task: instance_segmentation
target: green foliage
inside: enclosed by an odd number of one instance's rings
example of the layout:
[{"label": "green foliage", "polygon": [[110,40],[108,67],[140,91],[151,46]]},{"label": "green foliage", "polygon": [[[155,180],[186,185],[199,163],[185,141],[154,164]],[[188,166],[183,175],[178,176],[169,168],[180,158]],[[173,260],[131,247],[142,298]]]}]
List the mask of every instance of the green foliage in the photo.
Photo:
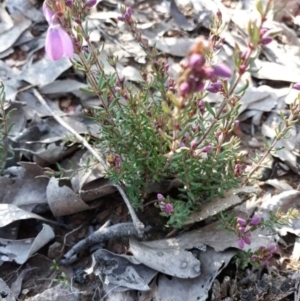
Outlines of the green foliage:
[{"label": "green foliage", "polygon": [[13,124],[9,124],[8,121],[11,116],[12,115],[14,110],[11,110],[7,112],[8,101],[6,99],[5,92],[5,88],[2,82],[0,82],[0,175],[3,175],[7,160],[11,159],[14,155],[9,145],[8,136],[12,128]]},{"label": "green foliage", "polygon": [[[121,184],[125,187],[125,191],[135,208],[141,208],[149,190],[149,186],[154,182],[159,183],[168,178],[177,178],[181,184],[177,195],[173,199],[167,195],[168,202],[173,204],[173,213],[165,215],[169,217],[168,225],[181,228],[182,223],[189,218],[190,213],[201,209],[201,205],[217,196],[222,197],[226,191],[239,186],[245,167],[243,156],[239,151],[239,139],[231,135],[238,124],[239,100],[245,93],[249,83],[239,87],[243,73],[249,69],[253,61],[258,57],[261,46],[271,42],[272,38],[263,26],[267,14],[270,10],[270,1],[264,8],[261,1],[256,5],[262,19],[257,21],[251,21],[248,27],[249,41],[247,51],[243,51],[236,45],[233,56],[236,70],[231,70],[222,64],[215,65],[215,57],[225,41],[219,36],[224,28],[221,11],[216,14],[209,39],[200,39],[190,48],[182,65],[182,69],[176,82],[169,74],[167,62],[155,47],[149,47],[148,42],[144,40],[132,16],[132,8],[121,7],[122,16],[118,19],[126,24],[129,31],[147,55],[147,65],[140,73],[142,80],[135,86],[126,81],[118,71],[118,58],[110,51],[107,60],[114,71],[109,74],[105,74],[103,65],[98,59],[104,47],[97,50],[90,41],[88,29],[82,26],[85,16],[80,13],[81,7],[76,1],[72,7],[72,18],[76,20],[74,28],[80,47],[85,40],[85,51],[78,51],[78,59],[73,61],[74,67],[86,74],[88,87],[83,91],[96,94],[102,105],[87,108],[89,116],[99,125],[101,138],[96,142],[108,165],[107,175],[111,181]],[[284,117],[282,125],[271,142],[265,156],[258,160],[246,179],[247,180],[272,150],[278,140],[283,138],[295,121],[299,113],[299,106],[295,103],[294,110],[289,118]],[[210,87],[210,92],[219,93],[222,103],[214,107],[206,101],[207,92],[204,87]],[[65,173],[59,168],[59,177]]]},{"label": "green foliage", "polygon": [[59,265],[55,259],[52,261],[52,265],[50,266],[50,270],[51,270],[57,274],[56,278],[52,280],[55,283],[61,284],[67,287],[68,285],[69,287],[69,280],[66,274],[60,269]]}]

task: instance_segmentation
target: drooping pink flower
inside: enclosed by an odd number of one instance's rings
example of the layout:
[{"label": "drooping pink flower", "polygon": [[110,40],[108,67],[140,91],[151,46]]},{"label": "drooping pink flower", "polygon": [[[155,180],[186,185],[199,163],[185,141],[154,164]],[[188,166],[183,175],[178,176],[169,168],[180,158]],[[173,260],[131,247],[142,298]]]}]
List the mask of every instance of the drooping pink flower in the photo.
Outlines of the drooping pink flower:
[{"label": "drooping pink flower", "polygon": [[237,243],[239,248],[242,249],[244,248],[245,244],[244,240],[241,238],[240,238]]},{"label": "drooping pink flower", "polygon": [[42,8],[43,12],[43,14],[45,17],[49,25],[51,25],[53,22],[53,17],[55,14],[54,10],[53,12],[48,6],[47,7],[46,0],[43,4]]},{"label": "drooping pink flower", "polygon": [[62,58],[63,57],[73,58],[74,52],[73,43],[70,36],[68,34],[59,24],[52,24],[48,29],[46,37],[45,46],[46,53],[48,57],[52,60],[56,61]]},{"label": "drooping pink flower", "polygon": [[244,236],[243,239],[246,244],[250,245],[251,243],[251,241],[250,236]]}]

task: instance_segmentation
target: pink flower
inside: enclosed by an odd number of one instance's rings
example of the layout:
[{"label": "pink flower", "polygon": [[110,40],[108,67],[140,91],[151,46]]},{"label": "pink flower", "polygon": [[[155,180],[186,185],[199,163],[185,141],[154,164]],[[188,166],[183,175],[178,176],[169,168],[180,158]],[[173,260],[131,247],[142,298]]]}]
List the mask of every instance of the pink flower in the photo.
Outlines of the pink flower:
[{"label": "pink flower", "polygon": [[222,83],[220,82],[214,82],[216,83],[212,83],[205,89],[208,91],[212,93],[216,93],[222,90]]},{"label": "pink flower", "polygon": [[64,29],[58,24],[52,24],[48,29],[46,37],[45,47],[46,53],[50,59],[55,61],[60,59],[63,57],[73,58],[74,53],[73,44],[73,43],[70,37]]},{"label": "pink flower", "polygon": [[46,1],[43,4],[43,8],[42,6],[43,13],[49,25],[51,25],[53,22],[53,17],[55,14],[55,12],[53,11],[47,6]]},{"label": "pink flower", "polygon": [[257,226],[259,223],[260,225],[261,219],[259,216],[255,215],[251,218],[250,224],[254,226]]},{"label": "pink flower", "polygon": [[189,66],[193,69],[195,69],[199,67],[204,64],[205,60],[203,56],[199,54],[193,53],[189,58]]},{"label": "pink flower", "polygon": [[161,201],[165,200],[164,196],[162,194],[158,193],[157,195],[157,199],[160,201]]},{"label": "pink flower", "polygon": [[226,78],[230,78],[232,76],[232,72],[230,68],[226,65],[222,63],[220,64],[218,64],[214,66],[213,65],[213,69],[216,75],[217,76]]},{"label": "pink flower", "polygon": [[188,94],[190,90],[190,86],[189,86],[188,82],[185,82],[181,83],[181,84],[179,88],[179,91],[181,96],[184,96]]},{"label": "pink flower", "polygon": [[251,244],[251,240],[249,236],[244,236],[243,239],[246,244],[250,245]]},{"label": "pink flower", "polygon": [[293,85],[293,88],[300,91],[300,83],[297,83]]},{"label": "pink flower", "polygon": [[205,153],[209,153],[212,149],[212,146],[210,145],[208,145],[206,146],[201,150]]},{"label": "pink flower", "polygon": [[242,218],[238,217],[237,219],[237,223],[241,226],[246,226],[246,221]]},{"label": "pink flower", "polygon": [[73,0],[65,0],[65,2],[66,6],[70,7],[71,9],[73,5]]},{"label": "pink flower", "polygon": [[268,248],[270,252],[274,253],[275,252],[277,248],[275,244],[270,244]]},{"label": "pink flower", "polygon": [[242,249],[244,248],[245,244],[243,239],[241,238],[240,238],[237,243],[239,248]]},{"label": "pink flower", "polygon": [[192,140],[190,144],[191,148],[191,149],[195,150],[197,148],[198,144],[198,142],[196,140]]},{"label": "pink flower", "polygon": [[269,36],[268,36],[261,38],[260,43],[260,44],[265,45],[266,45],[272,42],[273,40],[273,38]]},{"label": "pink flower", "polygon": [[85,6],[88,8],[92,8],[97,2],[97,0],[87,0]]},{"label": "pink flower", "polygon": [[168,204],[165,204],[164,212],[168,214],[171,214],[173,211],[173,205],[170,203],[166,203]]}]

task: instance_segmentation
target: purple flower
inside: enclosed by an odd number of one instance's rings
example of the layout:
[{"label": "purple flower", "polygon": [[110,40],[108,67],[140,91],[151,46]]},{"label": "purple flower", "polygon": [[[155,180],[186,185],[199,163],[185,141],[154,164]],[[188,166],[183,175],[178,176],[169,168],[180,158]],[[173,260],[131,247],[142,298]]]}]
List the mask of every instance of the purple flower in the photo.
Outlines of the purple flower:
[{"label": "purple flower", "polygon": [[214,82],[216,83],[212,83],[205,89],[208,91],[212,93],[216,93],[222,90],[222,86],[223,87],[221,82]]},{"label": "purple flower", "polygon": [[244,236],[246,237],[243,237],[244,242],[249,245],[251,244],[251,240],[249,236]]},{"label": "purple flower", "polygon": [[189,66],[193,69],[195,69],[201,66],[202,64],[203,66],[204,60],[203,56],[199,54],[193,53],[189,58]]},{"label": "purple flower", "polygon": [[265,45],[266,45],[272,42],[273,40],[273,38],[269,36],[266,36],[262,38],[261,37],[260,44]]},{"label": "purple flower", "polygon": [[198,144],[196,140],[193,140],[192,142],[191,140],[190,147],[191,145],[191,149],[195,150],[197,148]]},{"label": "purple flower", "polygon": [[268,248],[270,252],[274,253],[275,252],[277,248],[275,244],[271,244],[271,246],[270,244]]},{"label": "purple flower", "polygon": [[60,59],[64,57],[72,58],[74,54],[73,44],[71,39],[69,35],[67,33],[61,26],[57,24],[58,25],[51,25],[48,29],[46,37],[45,47],[46,53],[50,59],[55,61]]},{"label": "purple flower", "polygon": [[97,2],[97,0],[87,0],[85,4],[86,7],[88,8],[92,8]]},{"label": "purple flower", "polygon": [[212,146],[210,145],[205,146],[202,150],[202,152],[207,153],[211,151],[212,150]]},{"label": "purple flower", "polygon": [[237,223],[241,226],[246,226],[246,221],[242,218],[238,217],[237,219]]},{"label": "purple flower", "polygon": [[133,12],[131,7],[127,7],[126,10],[125,14],[127,14],[130,18],[132,14],[132,12]]},{"label": "purple flower", "polygon": [[157,195],[157,199],[160,201],[161,201],[165,200],[164,196],[162,194],[158,193]]},{"label": "purple flower", "polygon": [[260,31],[260,35],[261,37],[265,35],[268,30],[267,28],[262,28]]},{"label": "purple flower", "polygon": [[218,64],[214,66],[213,67],[214,70],[216,75],[220,77],[229,78],[232,76],[232,72],[230,68],[226,65],[222,63],[220,64]]},{"label": "purple flower", "polygon": [[43,14],[45,17],[49,25],[51,25],[53,22],[53,17],[55,14],[54,10],[53,12],[48,6],[47,7],[46,0],[43,4],[42,8],[43,12]]},{"label": "purple flower", "polygon": [[206,89],[207,91],[213,93],[217,93],[218,91],[218,89],[212,84],[210,84]]},{"label": "purple flower", "polygon": [[300,91],[300,83],[297,83],[293,85],[293,88]]},{"label": "purple flower", "polygon": [[240,233],[245,233],[246,231],[246,226],[239,226],[238,229]]},{"label": "purple flower", "polygon": [[244,240],[241,238],[240,238],[237,243],[239,248],[242,249],[244,248],[245,244]]},{"label": "purple flower", "polygon": [[260,224],[261,220],[261,218],[259,216],[255,215],[251,218],[250,224],[254,226],[256,226]]},{"label": "purple flower", "polygon": [[65,2],[66,6],[70,7],[71,9],[73,5],[73,0],[65,0]]},{"label": "purple flower", "polygon": [[164,212],[168,214],[171,214],[173,211],[173,205],[170,203],[166,203],[168,204],[165,204]]},{"label": "purple flower", "polygon": [[184,96],[188,94],[190,90],[190,87],[188,83],[187,82],[183,82],[183,84],[182,82],[179,88],[179,91],[181,96]]}]

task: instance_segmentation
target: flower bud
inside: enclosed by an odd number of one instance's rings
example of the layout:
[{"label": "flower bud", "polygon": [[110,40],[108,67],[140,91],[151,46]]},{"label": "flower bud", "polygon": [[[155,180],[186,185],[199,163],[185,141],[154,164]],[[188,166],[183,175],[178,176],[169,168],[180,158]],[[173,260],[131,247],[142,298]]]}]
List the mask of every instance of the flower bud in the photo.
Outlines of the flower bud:
[{"label": "flower bud", "polygon": [[214,66],[213,67],[214,70],[216,75],[220,77],[229,78],[232,76],[232,72],[230,68],[226,65],[222,63],[220,64],[218,64]]},{"label": "flower bud", "polygon": [[246,70],[247,66],[246,68],[246,65],[242,64],[243,65],[240,65],[239,69],[239,73],[242,74],[244,74]]},{"label": "flower bud", "polygon": [[170,203],[166,203],[165,205],[164,212],[168,214],[171,214],[173,211],[173,205]]},{"label": "flower bud", "polygon": [[66,6],[70,7],[71,9],[73,5],[73,0],[65,0],[65,2]]},{"label": "flower bud", "polygon": [[195,140],[193,140],[192,142],[191,140],[190,146],[192,150],[195,150],[197,148],[198,144],[199,143]]},{"label": "flower bud", "polygon": [[250,237],[244,237],[243,239],[246,244],[250,245],[251,244],[251,240]]},{"label": "flower bud", "polygon": [[300,83],[297,83],[293,85],[293,88],[300,91]]},{"label": "flower bud", "polygon": [[202,152],[207,153],[211,151],[212,150],[212,146],[210,145],[205,146],[202,150]]},{"label": "flower bud", "polygon": [[164,201],[165,199],[163,195],[159,193],[157,195],[157,199],[160,201]]},{"label": "flower bud", "polygon": [[255,215],[251,218],[250,224],[254,226],[256,226],[260,224],[261,220],[261,218],[259,216]]},{"label": "flower bud", "polygon": [[210,84],[206,89],[206,91],[213,93],[217,93],[218,91],[218,89],[212,84]]},{"label": "flower bud", "polygon": [[97,2],[97,0],[87,0],[85,4],[86,7],[88,8],[92,8]]},{"label": "flower bud", "polygon": [[249,53],[249,49],[244,50],[241,54],[241,58],[244,62],[247,57],[248,57]]},{"label": "flower bud", "polygon": [[268,248],[270,252],[274,253],[275,252],[277,248],[275,244],[271,244],[271,246],[270,244]]},{"label": "flower bud", "polygon": [[238,217],[237,219],[237,223],[241,226],[246,226],[246,221],[242,218]]},{"label": "flower bud", "polygon": [[268,30],[267,28],[262,28],[260,31],[260,37],[264,36]]},{"label": "flower bud", "polygon": [[195,53],[193,53],[189,58],[189,64],[190,68],[195,69],[203,65],[205,61],[203,56],[199,54]]},{"label": "flower bud", "polygon": [[273,40],[273,38],[269,36],[265,36],[267,37],[263,37],[260,41],[261,46],[262,45],[266,45],[272,42]]},{"label": "flower bud", "polygon": [[179,91],[181,96],[185,96],[189,93],[190,89],[190,87],[188,83],[189,82],[185,82],[181,83],[181,84],[179,88]]},{"label": "flower bud", "polygon": [[244,248],[245,244],[243,239],[241,239],[243,238],[239,239],[237,243],[239,248],[242,249]]}]

